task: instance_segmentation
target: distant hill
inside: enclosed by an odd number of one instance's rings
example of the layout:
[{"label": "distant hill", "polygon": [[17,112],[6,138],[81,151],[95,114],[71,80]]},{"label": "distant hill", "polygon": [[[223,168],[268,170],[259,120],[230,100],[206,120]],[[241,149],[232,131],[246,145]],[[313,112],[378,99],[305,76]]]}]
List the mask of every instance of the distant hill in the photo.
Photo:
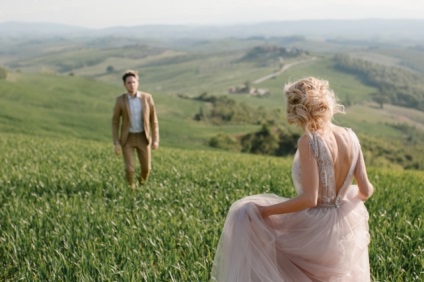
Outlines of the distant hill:
[{"label": "distant hill", "polygon": [[88,32],[91,30],[86,28],[80,27],[61,24],[43,23],[36,23],[14,22],[4,22],[0,24],[0,37],[15,37],[26,36],[30,37],[45,36],[62,36],[81,33],[82,32]]},{"label": "distant hill", "polygon": [[93,29],[50,23],[38,23],[6,22],[0,23],[0,37],[21,36],[59,35],[66,36],[123,36],[165,38],[218,38],[229,37],[246,38],[254,36],[261,36],[266,37],[300,35],[316,38],[335,39],[362,39],[385,40],[403,40],[415,42],[424,42],[424,20],[376,19],[363,19],[361,20],[312,20],[267,22],[254,24],[218,25],[146,25],[127,27],[117,27],[101,29]]}]

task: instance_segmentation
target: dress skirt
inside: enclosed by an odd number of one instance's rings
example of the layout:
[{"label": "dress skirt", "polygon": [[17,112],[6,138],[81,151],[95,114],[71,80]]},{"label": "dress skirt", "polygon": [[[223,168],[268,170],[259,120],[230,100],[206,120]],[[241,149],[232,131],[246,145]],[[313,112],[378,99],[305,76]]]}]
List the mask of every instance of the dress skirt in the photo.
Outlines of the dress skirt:
[{"label": "dress skirt", "polygon": [[358,197],[358,189],[356,185],[352,185],[338,206],[319,206],[292,213],[271,216],[263,220],[255,204],[262,205],[270,205],[289,200],[272,194],[262,194],[245,197],[233,203],[228,213],[214,259],[211,276],[211,281],[239,282],[267,281],[271,282],[284,281],[306,282],[311,281],[370,281],[368,246],[370,239],[368,227],[368,213],[364,204]]}]

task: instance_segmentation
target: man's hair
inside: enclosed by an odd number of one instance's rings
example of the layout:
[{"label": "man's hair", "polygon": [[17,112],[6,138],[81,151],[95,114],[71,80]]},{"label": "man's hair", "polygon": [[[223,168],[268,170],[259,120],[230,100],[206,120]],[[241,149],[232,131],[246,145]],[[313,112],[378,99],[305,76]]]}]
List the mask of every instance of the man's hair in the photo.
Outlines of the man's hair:
[{"label": "man's hair", "polygon": [[125,84],[127,78],[131,76],[136,78],[136,79],[140,78],[138,77],[138,73],[136,71],[132,70],[127,70],[124,74],[122,78],[122,79]]}]

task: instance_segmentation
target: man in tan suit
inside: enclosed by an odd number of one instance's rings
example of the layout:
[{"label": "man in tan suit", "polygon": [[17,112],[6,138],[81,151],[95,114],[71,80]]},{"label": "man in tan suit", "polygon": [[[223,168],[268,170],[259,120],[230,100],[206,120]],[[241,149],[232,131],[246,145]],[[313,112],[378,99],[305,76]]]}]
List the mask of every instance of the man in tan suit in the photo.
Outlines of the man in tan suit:
[{"label": "man in tan suit", "polygon": [[116,156],[120,155],[122,149],[125,168],[126,177],[131,189],[135,189],[134,176],[134,149],[137,153],[140,164],[141,172],[138,183],[143,184],[147,181],[151,168],[151,148],[154,150],[159,147],[159,128],[153,99],[151,94],[139,91],[138,90],[139,85],[137,72],[130,70],[123,75],[122,79],[127,92],[117,97],[114,108],[112,120],[112,126],[114,149]]}]

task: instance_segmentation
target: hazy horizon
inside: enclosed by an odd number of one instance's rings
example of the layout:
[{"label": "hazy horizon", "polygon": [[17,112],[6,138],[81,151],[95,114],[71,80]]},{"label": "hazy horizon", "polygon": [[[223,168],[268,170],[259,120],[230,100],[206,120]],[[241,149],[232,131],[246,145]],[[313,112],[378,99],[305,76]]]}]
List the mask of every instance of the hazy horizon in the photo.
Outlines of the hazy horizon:
[{"label": "hazy horizon", "polygon": [[261,1],[253,0],[248,3],[242,0],[234,0],[230,2],[223,0],[210,1],[200,0],[160,0],[152,2],[129,0],[125,2],[120,2],[112,0],[95,1],[75,0],[71,1],[61,0],[16,0],[11,2],[0,0],[0,5],[4,7],[0,11],[0,23],[11,22],[29,22],[52,23],[91,28],[104,28],[120,26],[155,25],[218,25],[249,24],[279,21],[314,20],[348,20],[371,19],[424,19],[424,2],[417,0],[391,1],[375,0],[371,2],[367,0],[347,1],[322,0],[318,2],[313,0],[286,1],[274,0]]}]

